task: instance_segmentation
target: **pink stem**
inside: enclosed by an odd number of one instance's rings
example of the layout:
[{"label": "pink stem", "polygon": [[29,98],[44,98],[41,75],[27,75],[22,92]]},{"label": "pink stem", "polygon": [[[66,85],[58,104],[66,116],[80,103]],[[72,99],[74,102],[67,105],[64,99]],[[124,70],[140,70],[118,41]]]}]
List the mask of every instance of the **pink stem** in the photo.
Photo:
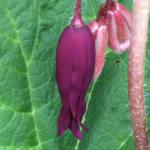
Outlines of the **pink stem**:
[{"label": "pink stem", "polygon": [[128,83],[129,93],[129,101],[131,114],[133,130],[134,132],[134,137],[136,146],[136,150],[148,150],[148,139],[146,125],[146,118],[144,108],[144,87],[143,89],[144,81],[144,62],[146,50],[147,35],[148,29],[148,16],[149,10],[150,0],[136,0],[134,5],[133,16],[132,30],[131,41],[131,48],[129,52],[128,76],[129,80]]}]

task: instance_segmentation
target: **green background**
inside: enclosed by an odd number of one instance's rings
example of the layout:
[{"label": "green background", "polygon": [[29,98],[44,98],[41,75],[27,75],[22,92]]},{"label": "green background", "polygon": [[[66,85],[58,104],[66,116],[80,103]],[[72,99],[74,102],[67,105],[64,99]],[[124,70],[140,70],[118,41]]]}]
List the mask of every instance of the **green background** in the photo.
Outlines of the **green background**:
[{"label": "green background", "polygon": [[[115,54],[108,49],[103,72],[97,81],[92,82],[87,94],[87,112],[83,119],[83,121],[90,130],[89,132],[84,134],[84,138],[82,142],[78,141],[68,130],[62,137],[56,137],[57,125],[57,119],[60,108],[60,99],[55,79],[55,63],[56,45],[62,31],[69,23],[72,17],[75,0],[0,0],[0,150],[134,150],[134,149],[128,104],[127,83],[127,64],[128,56],[126,52],[120,55]],[[147,112],[147,123],[150,130],[150,102],[149,104],[150,96],[150,44],[148,44],[145,69],[145,81],[144,85],[145,89],[145,108]],[[82,0],[82,15],[86,23],[95,18],[100,4],[104,3],[104,0]],[[132,9],[132,0],[120,0],[127,8]]]}]

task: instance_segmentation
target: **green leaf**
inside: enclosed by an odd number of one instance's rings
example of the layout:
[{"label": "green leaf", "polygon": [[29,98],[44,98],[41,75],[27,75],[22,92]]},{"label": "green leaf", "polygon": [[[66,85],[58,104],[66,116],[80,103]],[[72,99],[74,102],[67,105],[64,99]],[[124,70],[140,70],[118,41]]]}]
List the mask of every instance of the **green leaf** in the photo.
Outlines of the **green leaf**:
[{"label": "green leaf", "polygon": [[[89,132],[84,134],[84,140],[80,142],[68,130],[62,137],[57,137],[57,119],[60,108],[60,98],[55,79],[55,55],[57,42],[62,31],[69,23],[72,17],[75,0],[65,0],[61,1],[55,0],[0,0],[0,74],[0,150],[100,150],[134,150],[128,103],[127,84],[127,54],[118,55],[111,52],[107,54],[105,65],[103,72],[98,80],[92,83],[87,94],[87,112],[83,120],[83,121],[90,130]],[[103,4],[104,0],[83,0],[82,4],[82,15],[86,23],[95,18],[99,8],[99,4]],[[145,107],[147,111],[147,119],[150,120],[150,108],[148,105],[148,100],[150,97],[150,80],[149,76],[150,72],[150,52],[148,50],[145,69]],[[132,1],[119,0],[126,6],[131,9],[132,7]],[[149,130],[150,128],[150,124],[148,124]]]}]

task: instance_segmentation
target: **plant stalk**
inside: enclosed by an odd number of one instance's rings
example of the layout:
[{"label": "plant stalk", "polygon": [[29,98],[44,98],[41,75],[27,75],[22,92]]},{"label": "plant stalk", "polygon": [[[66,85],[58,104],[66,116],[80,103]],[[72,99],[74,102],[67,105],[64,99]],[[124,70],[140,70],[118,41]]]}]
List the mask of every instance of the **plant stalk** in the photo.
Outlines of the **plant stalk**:
[{"label": "plant stalk", "polygon": [[131,115],[133,131],[136,148],[136,150],[149,150],[148,143],[148,138],[146,124],[146,118],[144,108],[144,63],[146,50],[146,46],[148,29],[148,18],[149,12],[150,0],[136,0],[134,4],[133,13],[132,31],[131,42],[131,48],[129,52],[128,74],[128,86],[129,102]]},{"label": "plant stalk", "polygon": [[114,0],[106,0],[106,3],[109,5],[111,5],[113,1]]},{"label": "plant stalk", "polygon": [[76,17],[80,18],[81,16],[81,0],[76,0],[76,4],[74,13],[74,17]]},{"label": "plant stalk", "polygon": [[75,6],[73,20],[72,18],[71,25],[72,25],[77,28],[78,28],[82,27],[84,23],[81,17],[81,0],[76,0],[76,5]]}]

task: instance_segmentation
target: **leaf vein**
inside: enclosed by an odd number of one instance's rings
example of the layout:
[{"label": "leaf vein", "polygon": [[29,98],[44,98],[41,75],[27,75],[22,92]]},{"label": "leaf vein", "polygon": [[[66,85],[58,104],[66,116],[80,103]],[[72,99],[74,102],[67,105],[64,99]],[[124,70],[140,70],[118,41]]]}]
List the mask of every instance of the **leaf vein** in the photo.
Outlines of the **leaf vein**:
[{"label": "leaf vein", "polygon": [[[28,85],[29,93],[29,98],[31,105],[32,109],[32,113],[30,114],[32,114],[33,122],[34,126],[37,139],[38,145],[41,146],[41,145],[40,137],[38,133],[38,129],[36,124],[35,115],[35,111],[36,111],[33,104],[32,99],[31,88],[32,90],[31,86],[31,82],[29,76],[27,61],[26,56],[25,56],[21,41],[20,40],[19,34],[18,30],[16,26],[16,22],[11,15],[12,14],[8,11],[10,10],[6,10],[6,12],[7,16],[10,21],[10,23],[12,26],[12,27],[16,34],[18,42],[22,56],[23,57],[26,69],[26,76]],[[39,148],[43,149],[41,147]]]}]

